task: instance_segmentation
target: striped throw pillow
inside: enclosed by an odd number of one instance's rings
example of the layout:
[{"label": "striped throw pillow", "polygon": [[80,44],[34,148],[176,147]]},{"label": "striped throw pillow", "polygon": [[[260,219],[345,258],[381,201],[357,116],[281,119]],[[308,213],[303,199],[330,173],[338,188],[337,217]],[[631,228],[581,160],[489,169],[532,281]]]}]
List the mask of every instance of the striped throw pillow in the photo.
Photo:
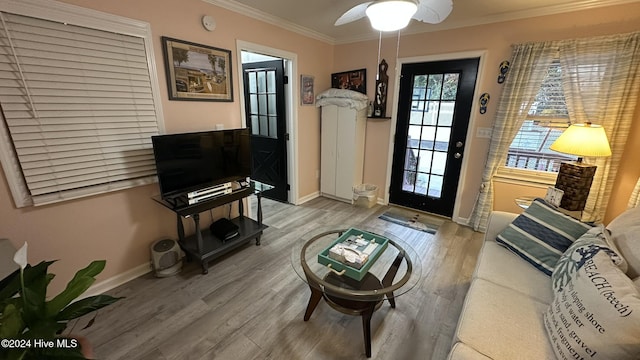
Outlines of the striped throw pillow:
[{"label": "striped throw pillow", "polygon": [[592,226],[562,213],[541,199],[535,199],[529,207],[520,215],[504,230],[497,236],[496,241],[509,249],[530,263],[539,270],[550,276],[561,255],[577,239],[589,230]]}]

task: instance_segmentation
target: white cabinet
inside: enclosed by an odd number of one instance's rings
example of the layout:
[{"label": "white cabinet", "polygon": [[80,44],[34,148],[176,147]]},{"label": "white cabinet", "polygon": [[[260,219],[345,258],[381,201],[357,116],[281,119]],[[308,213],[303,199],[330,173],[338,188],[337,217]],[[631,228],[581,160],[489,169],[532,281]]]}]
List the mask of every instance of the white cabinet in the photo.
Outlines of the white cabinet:
[{"label": "white cabinet", "polygon": [[323,105],[321,112],[321,195],[333,198],[351,203],[353,198],[353,187],[362,183],[363,179],[366,120],[366,109],[358,110],[348,107],[342,107],[334,105]]}]

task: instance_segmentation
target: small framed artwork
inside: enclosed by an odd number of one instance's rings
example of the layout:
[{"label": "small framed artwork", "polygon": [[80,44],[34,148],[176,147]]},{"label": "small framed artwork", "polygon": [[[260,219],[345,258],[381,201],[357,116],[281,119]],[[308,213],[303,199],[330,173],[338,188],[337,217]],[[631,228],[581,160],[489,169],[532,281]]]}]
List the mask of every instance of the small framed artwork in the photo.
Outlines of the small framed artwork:
[{"label": "small framed artwork", "polygon": [[553,187],[548,187],[547,192],[544,199],[545,201],[554,206],[559,207],[561,203],[562,198],[564,194],[564,191],[560,189]]},{"label": "small framed artwork", "polygon": [[359,69],[345,72],[335,73],[331,74],[331,88],[345,89],[357,91],[366,94],[366,69]]},{"label": "small framed artwork", "polygon": [[300,87],[301,91],[300,98],[301,96],[301,105],[313,105],[315,102],[314,81],[314,77],[309,75],[301,75],[301,83]]},{"label": "small framed artwork", "polygon": [[206,101],[233,101],[231,51],[162,36],[162,43],[164,55],[167,79],[168,91],[170,100]]}]

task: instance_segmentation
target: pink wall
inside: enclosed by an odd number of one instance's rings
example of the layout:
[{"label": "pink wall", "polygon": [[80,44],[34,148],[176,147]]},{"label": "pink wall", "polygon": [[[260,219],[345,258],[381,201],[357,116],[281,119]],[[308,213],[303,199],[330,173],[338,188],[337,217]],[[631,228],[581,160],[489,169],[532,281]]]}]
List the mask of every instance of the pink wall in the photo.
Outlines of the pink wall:
[{"label": "pink wall", "polygon": [[639,157],[640,151],[640,102],[636,105],[635,119],[625,147],[625,155],[620,163],[621,170],[615,180],[613,193],[609,206],[605,215],[605,223],[607,223],[627,208],[629,197],[632,192],[635,185],[640,178],[640,161]]},{"label": "pink wall", "polygon": [[[168,101],[160,36],[167,36],[232,50],[234,69],[236,64],[236,39],[295,53],[298,57],[298,74],[315,75],[317,93],[329,87],[331,72],[368,68],[368,93],[372,95],[376,68],[377,41],[332,46],[197,0],[172,1],[168,0],[111,1],[65,0],[69,3],[151,23],[166,129],[170,132],[210,129],[220,122],[229,128],[241,126],[237,71],[234,70],[234,103]],[[159,192],[156,184],[37,208],[15,209],[4,175],[0,171],[0,237],[7,237],[18,246],[27,240],[30,245],[29,259],[33,263],[46,259],[61,259],[51,269],[58,275],[52,285],[53,292],[60,290],[76,270],[94,259],[107,259],[107,267],[99,279],[108,279],[149,262],[149,243],[164,237],[176,238],[174,214],[151,201],[151,196]],[[490,127],[500,88],[495,82],[499,62],[509,57],[511,44],[519,42],[605,34],[637,30],[640,23],[640,4],[636,3],[591,11],[418,35],[402,35],[400,57],[419,56],[474,50],[487,50],[486,66],[480,70],[484,80],[478,84],[480,92],[488,92],[493,96],[487,114],[476,118],[470,133],[475,135],[475,127]],[[316,175],[320,162],[319,125],[319,109],[309,106],[296,106],[297,113],[299,197],[312,196],[320,189]],[[365,171],[365,181],[385,188],[390,121],[368,123]],[[470,138],[474,149],[470,153],[467,181],[463,185],[461,216],[468,216],[475,198],[488,144],[485,139]],[[383,39],[383,57],[388,60],[390,79],[395,76],[395,38]],[[636,120],[628,153],[637,154],[640,149],[640,120]],[[217,23],[216,31],[208,32],[201,27],[200,20],[204,14],[213,16]],[[637,171],[637,162],[628,157],[624,163],[625,174]],[[623,197],[630,180],[621,181],[619,198]],[[394,99],[390,97],[388,107],[390,115]],[[508,189],[513,193],[529,189]],[[392,80],[390,94],[394,92]]]},{"label": "pink wall", "polygon": [[[502,88],[496,81],[500,62],[511,57],[511,44],[524,42],[563,39],[629,32],[640,30],[640,2],[631,4],[615,6],[571,13],[436,32],[401,36],[398,58],[431,56],[472,51],[486,51],[484,66],[479,69],[479,82],[476,86],[478,95],[487,91],[491,96],[487,113],[483,115],[473,114],[467,141],[470,147],[466,152],[467,170],[465,182],[461,184],[460,209],[459,218],[469,218],[477,195],[489,145],[489,140],[475,137],[477,127],[491,127]],[[369,122],[367,130],[367,149],[365,163],[365,182],[376,184],[382,189],[388,186],[386,179],[387,157],[391,120],[381,123]],[[368,71],[368,93],[373,95],[377,60],[378,40],[335,46],[334,70],[341,71],[366,67]],[[496,210],[517,211],[513,198],[534,193],[544,195],[544,190],[511,184],[507,185],[497,184],[496,189]],[[390,105],[397,101],[393,97],[396,60],[396,35],[382,39],[381,55],[389,64],[389,95],[387,116],[393,116]],[[632,159],[630,154],[640,152],[640,146],[637,139],[640,135],[640,116],[636,116],[632,145],[631,139],[620,177],[638,178],[637,163],[637,159]],[[625,181],[625,186],[616,189],[610,214],[622,212],[618,199],[628,199],[631,190],[628,186],[630,179]]]},{"label": "pink wall", "polygon": [[[241,40],[297,54],[299,74],[308,74],[316,76],[316,92],[329,86],[333,50],[332,46],[206,3],[200,0],[141,0],[137,1],[117,0],[109,1],[67,0],[68,3],[150,23],[151,27],[165,122],[167,132],[193,131],[211,129],[220,122],[228,128],[241,127],[241,114],[238,87],[236,40]],[[51,269],[57,276],[50,287],[54,293],[61,289],[77,270],[95,259],[107,259],[107,267],[98,280],[107,279],[149,262],[149,245],[154,241],[165,237],[176,238],[175,215],[151,200],[151,196],[160,193],[156,184],[88,198],[35,208],[15,209],[4,175],[0,170],[0,237],[7,237],[18,247],[25,241],[29,241],[29,261],[34,264],[44,259],[61,259]],[[166,36],[232,50],[234,103],[212,102],[168,101],[160,36]],[[315,173],[319,163],[319,110],[313,106],[295,106],[299,116],[298,133],[300,147],[299,156],[299,195],[304,196],[318,191],[319,186]],[[200,20],[204,14],[213,16],[218,26],[212,33],[202,27]],[[210,220],[208,215],[203,214],[202,225],[207,225]],[[189,219],[187,232],[193,230]],[[221,210],[213,215],[222,216]]]}]

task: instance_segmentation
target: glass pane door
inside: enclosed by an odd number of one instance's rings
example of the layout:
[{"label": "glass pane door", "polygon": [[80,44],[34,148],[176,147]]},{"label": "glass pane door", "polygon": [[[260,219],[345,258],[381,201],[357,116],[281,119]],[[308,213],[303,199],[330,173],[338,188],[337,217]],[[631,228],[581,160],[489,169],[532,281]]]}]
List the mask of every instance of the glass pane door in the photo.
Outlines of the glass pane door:
[{"label": "glass pane door", "polygon": [[442,193],[443,179],[451,135],[451,130],[459,78],[459,73],[445,73],[443,74],[415,75],[413,81],[412,98],[408,134],[406,144],[406,154],[404,168],[404,178],[402,189],[405,191],[440,199]]},{"label": "glass pane door", "polygon": [[400,83],[392,169],[389,199],[391,203],[451,217],[455,203],[472,103],[479,59],[468,59],[406,64],[402,65]]}]

